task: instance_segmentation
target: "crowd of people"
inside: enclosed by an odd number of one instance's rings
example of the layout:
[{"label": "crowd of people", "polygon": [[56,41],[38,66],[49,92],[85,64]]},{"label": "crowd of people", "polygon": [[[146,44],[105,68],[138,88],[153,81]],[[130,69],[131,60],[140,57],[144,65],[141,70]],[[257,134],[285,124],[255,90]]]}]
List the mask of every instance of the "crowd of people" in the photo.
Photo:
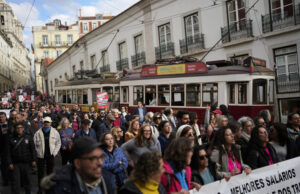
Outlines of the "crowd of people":
[{"label": "crowd of people", "polygon": [[[259,112],[256,118],[242,117],[236,120],[231,115],[225,105],[217,107],[207,107],[204,118],[199,118],[196,113],[178,109],[175,113],[170,107],[161,112],[148,112],[140,101],[131,115],[126,108],[108,110],[91,108],[89,112],[83,112],[76,103],[70,111],[67,106],[54,103],[37,103],[33,101],[27,101],[22,103],[14,102],[8,115],[0,110],[0,138],[1,175],[5,186],[10,185],[12,194],[19,194],[23,188],[26,194],[31,193],[32,183],[29,175],[36,172],[38,179],[38,193],[149,193],[188,193],[190,189],[200,190],[202,186],[224,178],[228,181],[233,176],[243,173],[249,174],[253,170],[299,156],[300,135],[300,115],[296,112],[289,114],[287,125],[273,121],[269,110],[263,110]],[[61,155],[61,166],[54,172],[56,158]]]}]

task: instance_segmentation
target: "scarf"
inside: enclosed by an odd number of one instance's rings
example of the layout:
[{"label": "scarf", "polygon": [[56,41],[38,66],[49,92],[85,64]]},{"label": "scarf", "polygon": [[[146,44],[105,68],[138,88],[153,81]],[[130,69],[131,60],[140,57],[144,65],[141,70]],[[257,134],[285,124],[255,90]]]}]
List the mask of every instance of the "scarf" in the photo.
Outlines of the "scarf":
[{"label": "scarf", "polygon": [[242,131],[241,136],[241,138],[245,139],[248,143],[249,141],[251,137],[251,136],[244,131]]},{"label": "scarf", "polygon": [[43,132],[48,133],[50,132],[51,127],[45,128],[47,127],[44,127],[42,128]]}]

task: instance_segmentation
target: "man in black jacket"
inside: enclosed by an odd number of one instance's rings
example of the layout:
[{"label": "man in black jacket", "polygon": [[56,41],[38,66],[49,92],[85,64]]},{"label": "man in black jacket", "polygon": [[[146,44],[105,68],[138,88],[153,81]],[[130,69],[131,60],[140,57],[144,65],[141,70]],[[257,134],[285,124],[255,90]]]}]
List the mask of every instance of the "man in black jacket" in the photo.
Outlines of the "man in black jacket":
[{"label": "man in black jacket", "polygon": [[8,128],[9,128],[7,120],[6,113],[2,112],[0,112],[0,151],[1,169],[1,173],[3,181],[3,185],[6,186],[8,185],[8,168],[7,161],[5,153],[6,145],[7,147]]},{"label": "man in black jacket", "polygon": [[44,178],[42,181],[41,186],[50,194],[61,194],[70,193],[74,194],[91,193],[96,193],[109,194],[114,193],[113,176],[108,176],[108,173],[102,168],[105,156],[100,147],[100,144],[96,142],[96,141],[89,137],[82,137],[74,142],[71,152],[72,158],[72,164],[63,166],[61,169],[59,169],[53,174]]},{"label": "man in black jacket", "polygon": [[[7,149],[7,161],[9,165],[9,168],[12,172],[12,181],[11,188],[12,194],[16,194],[20,193],[21,186],[22,184],[25,189],[26,194],[29,194],[31,189],[30,182],[30,177],[31,165],[34,166],[36,165],[36,158],[35,149],[34,145],[33,138],[30,134],[24,132],[24,122],[19,122],[14,125],[15,130],[13,134],[9,137]],[[21,185],[21,178],[24,181]]]}]

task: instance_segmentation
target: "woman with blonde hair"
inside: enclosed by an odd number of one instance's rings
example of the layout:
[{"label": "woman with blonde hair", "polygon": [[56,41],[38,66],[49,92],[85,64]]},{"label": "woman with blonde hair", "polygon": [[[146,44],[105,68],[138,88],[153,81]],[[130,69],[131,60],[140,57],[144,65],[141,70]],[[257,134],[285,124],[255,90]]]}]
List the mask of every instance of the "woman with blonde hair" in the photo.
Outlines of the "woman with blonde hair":
[{"label": "woman with blonde hair", "polygon": [[126,142],[135,137],[138,133],[139,127],[140,129],[139,119],[136,119],[131,121],[128,131],[125,134],[125,142]]},{"label": "woman with blonde hair", "polygon": [[152,121],[153,123],[153,119],[154,113],[152,112],[147,112],[145,116],[145,120],[143,124],[146,124],[151,125]]},{"label": "woman with blonde hair", "polygon": [[124,138],[123,131],[120,127],[114,127],[112,128],[111,129],[111,133],[113,136],[115,140],[115,142],[119,148],[124,142]]}]

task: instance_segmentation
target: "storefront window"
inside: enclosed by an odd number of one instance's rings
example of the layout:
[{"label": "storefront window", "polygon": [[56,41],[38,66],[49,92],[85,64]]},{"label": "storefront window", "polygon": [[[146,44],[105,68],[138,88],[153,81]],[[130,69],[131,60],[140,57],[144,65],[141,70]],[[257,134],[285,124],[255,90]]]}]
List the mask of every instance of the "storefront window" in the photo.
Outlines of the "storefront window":
[{"label": "storefront window", "polygon": [[172,85],[172,106],[184,106],[184,85],[182,84],[180,85]]},{"label": "storefront window", "polygon": [[209,83],[207,84],[203,84],[202,89],[203,101],[202,106],[206,106],[208,105],[212,106],[213,105],[218,106],[218,84],[216,83]]},{"label": "storefront window", "polygon": [[247,84],[245,83],[239,83],[238,86],[238,103],[241,104],[246,104],[247,102]]},{"label": "storefront window", "polygon": [[146,86],[145,89],[146,92],[145,97],[146,101],[145,102],[146,105],[155,106],[156,104],[156,86]]},{"label": "storefront window", "polygon": [[186,102],[187,106],[200,106],[200,98],[201,94],[200,89],[200,84],[187,84],[187,97]]},{"label": "storefront window", "polygon": [[134,86],[133,88],[134,92],[133,90],[134,98],[134,105],[137,105],[137,102],[140,101],[143,103],[143,86]]},{"label": "storefront window", "polygon": [[253,80],[253,103],[256,104],[266,104],[266,92],[267,80],[261,79],[256,79],[258,80]]},{"label": "storefront window", "polygon": [[169,106],[170,102],[170,89],[169,85],[160,85],[162,86],[158,86],[158,105],[167,106]]}]

